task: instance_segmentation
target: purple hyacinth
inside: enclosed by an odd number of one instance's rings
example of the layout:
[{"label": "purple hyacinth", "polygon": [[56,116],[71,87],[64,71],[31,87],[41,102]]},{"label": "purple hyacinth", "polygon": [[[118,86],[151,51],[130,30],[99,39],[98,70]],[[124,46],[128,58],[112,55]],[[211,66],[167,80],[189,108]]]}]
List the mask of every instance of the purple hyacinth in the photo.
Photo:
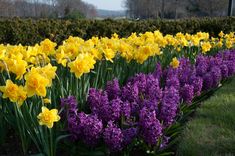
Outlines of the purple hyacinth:
[{"label": "purple hyacinth", "polygon": [[123,130],[122,131],[124,137],[123,142],[123,147],[124,147],[130,144],[137,135],[137,128],[131,127],[133,128],[130,128]]},{"label": "purple hyacinth", "polygon": [[165,88],[161,105],[160,110],[160,118],[163,122],[165,126],[168,126],[172,124],[177,114],[177,110],[179,106],[180,100],[179,95],[179,91],[174,88],[175,87],[171,87],[169,88]]},{"label": "purple hyacinth", "polygon": [[157,103],[161,103],[160,102],[162,98],[162,91],[160,87],[159,80],[152,75],[150,74],[146,76],[147,81],[146,85],[146,89],[143,91],[144,95],[145,100],[146,99],[150,99],[156,101]]},{"label": "purple hyacinth", "polygon": [[159,112],[158,108],[159,104],[160,103],[156,100],[148,99],[150,100],[145,99],[147,100],[143,100],[142,104],[141,102],[141,107],[140,108],[146,107],[147,108],[150,110],[155,110],[153,111]]},{"label": "purple hyacinth", "polygon": [[72,116],[74,117],[71,117],[67,119],[68,121],[68,129],[69,133],[73,136],[71,136],[71,140],[75,141],[79,138],[80,132],[78,124],[78,117],[76,116]]},{"label": "purple hyacinth", "polygon": [[135,77],[134,77],[129,80],[133,83],[132,84],[134,83],[137,84],[137,85],[139,92],[144,92],[146,89],[147,79],[147,75],[146,75],[142,73],[138,74],[136,74]]},{"label": "purple hyacinth", "polygon": [[163,75],[164,77],[169,78],[173,76],[178,76],[179,68],[173,69],[175,68],[170,67],[168,68],[166,69],[168,70],[164,70]]},{"label": "purple hyacinth", "polygon": [[141,109],[141,105],[135,101],[134,102],[130,102],[131,110],[131,115],[135,116],[136,115],[138,114],[140,109]]},{"label": "purple hyacinth", "polygon": [[220,68],[222,76],[223,79],[228,78],[228,68],[226,64],[222,64],[221,66],[220,64]]},{"label": "purple hyacinth", "polygon": [[69,96],[66,98],[62,98],[60,99],[61,103],[61,106],[62,108],[65,107],[70,110],[78,109],[77,108],[78,105],[76,99],[74,96]]},{"label": "purple hyacinth", "polygon": [[190,77],[194,76],[196,74],[195,70],[194,70],[190,68],[186,68],[182,69],[179,73],[179,79],[181,86],[183,86],[188,83],[189,83],[190,79]]},{"label": "purple hyacinth", "polygon": [[158,79],[151,74],[146,75],[142,74],[137,74],[136,77],[130,79],[128,83],[123,87],[122,92],[122,99],[123,101],[127,101],[130,103],[131,109],[131,114],[134,114],[132,115],[138,114],[139,110],[144,106],[146,102],[148,103],[151,101],[152,104],[155,104],[154,108],[155,106],[157,109],[158,102],[159,104],[162,98],[162,92]]},{"label": "purple hyacinth", "polygon": [[193,85],[186,84],[181,88],[180,93],[181,97],[185,103],[186,102],[188,104],[190,104],[192,101],[194,94],[194,89]]},{"label": "purple hyacinth", "polygon": [[111,101],[110,102],[109,108],[105,108],[110,110],[107,110],[103,109],[104,112],[111,113],[106,115],[108,120],[110,120],[115,121],[119,119],[121,115],[121,113],[122,109],[121,111],[122,101],[118,98],[116,99],[115,99]]},{"label": "purple hyacinth", "polygon": [[131,114],[131,104],[127,101],[126,101],[122,103],[121,112],[122,115],[128,119],[130,118]]},{"label": "purple hyacinth", "polygon": [[130,102],[135,102],[139,100],[139,95],[138,97],[139,93],[138,85],[137,83],[131,84],[133,83],[129,82],[122,88],[122,94],[121,94],[123,101],[127,101],[126,100]]},{"label": "purple hyacinth", "polygon": [[153,76],[159,80],[160,81],[163,73],[162,68],[160,63],[157,63],[156,66],[154,73],[153,71]]},{"label": "purple hyacinth", "polygon": [[68,131],[72,134],[71,139],[73,140],[77,140],[78,138],[78,126],[77,119],[78,121],[77,114],[78,116],[77,110],[78,112],[77,107],[77,102],[75,97],[74,96],[70,96],[66,98],[61,98],[61,107],[65,109],[63,112],[62,117],[63,118],[67,118],[68,123],[67,127],[68,125]]},{"label": "purple hyacinth", "polygon": [[207,72],[209,67],[208,62],[208,58],[205,56],[199,55],[196,60],[196,73],[198,76],[202,76]]},{"label": "purple hyacinth", "polygon": [[215,66],[211,68],[211,73],[213,81],[213,85],[212,83],[213,87],[216,87],[220,82],[222,78],[222,76],[220,68],[217,66]]},{"label": "purple hyacinth", "polygon": [[97,114],[99,118],[103,120],[105,122],[109,122],[107,121],[112,120],[114,121],[119,119],[121,115],[122,103],[121,99],[117,98],[110,101],[108,100],[108,96],[106,91],[103,91],[94,89],[90,89],[88,97],[88,104],[89,104],[92,111],[92,113]]},{"label": "purple hyacinth", "polygon": [[177,89],[181,88],[180,87],[180,83],[178,78],[175,74],[174,76],[168,77],[167,77],[165,86],[169,88],[169,87],[173,87]]},{"label": "purple hyacinth", "polygon": [[120,95],[121,90],[120,89],[119,83],[117,79],[112,80],[114,81],[108,81],[106,85],[106,88],[105,89],[108,95],[109,100],[112,100],[118,98]]},{"label": "purple hyacinth", "polygon": [[102,121],[101,119],[100,121],[96,115],[88,115],[82,112],[83,113],[79,113],[78,118],[79,121],[78,128],[80,138],[82,138],[85,143],[90,146],[95,146],[99,141],[102,135],[103,130],[103,126]]},{"label": "purple hyacinth", "polygon": [[160,149],[162,149],[166,147],[167,147],[168,143],[169,143],[170,137],[164,136],[163,137],[162,142],[160,146]]},{"label": "purple hyacinth", "polygon": [[156,145],[156,142],[157,144],[159,138],[161,137],[162,133],[162,126],[156,116],[156,112],[148,109],[145,107],[140,110],[139,119],[140,133],[146,143],[150,145]]},{"label": "purple hyacinth", "polygon": [[235,59],[232,61],[225,61],[226,66],[227,64],[228,70],[228,76],[230,77],[234,75],[235,73]]},{"label": "purple hyacinth", "polygon": [[213,68],[215,66],[220,66],[222,64],[223,60],[222,58],[218,57],[209,57],[209,64],[210,68]]},{"label": "purple hyacinth", "polygon": [[92,88],[90,88],[87,101],[93,113],[98,114],[99,114],[100,108],[104,105],[108,105],[108,101],[109,102],[107,93],[102,91],[103,90],[99,90]]},{"label": "purple hyacinth", "polygon": [[111,121],[109,121],[107,126],[104,130],[103,135],[104,141],[105,143],[111,151],[120,151],[122,148],[123,141],[123,137],[124,137],[121,129],[116,126],[118,125],[116,125]]},{"label": "purple hyacinth", "polygon": [[213,78],[211,72],[206,73],[202,78],[203,78],[203,90],[208,90],[212,88],[213,84]]},{"label": "purple hyacinth", "polygon": [[[180,66],[178,70],[178,78],[181,85],[182,86],[187,83],[189,83],[190,77],[196,74],[196,71],[194,66],[192,65],[191,64],[189,60],[190,59],[183,58],[181,59],[180,60]],[[176,89],[178,89],[177,87]]]},{"label": "purple hyacinth", "polygon": [[194,89],[194,95],[199,96],[201,93],[202,88],[203,84],[203,79],[200,77],[192,76],[190,80],[190,84],[192,84]]}]

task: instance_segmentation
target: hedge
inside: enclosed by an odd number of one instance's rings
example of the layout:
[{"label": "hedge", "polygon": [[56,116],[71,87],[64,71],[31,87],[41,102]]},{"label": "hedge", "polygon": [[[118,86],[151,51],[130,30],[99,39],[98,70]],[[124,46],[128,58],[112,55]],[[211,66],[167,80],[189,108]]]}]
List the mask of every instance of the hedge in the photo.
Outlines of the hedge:
[{"label": "hedge", "polygon": [[215,18],[205,18],[199,19],[195,18],[191,19],[171,20],[162,20],[158,19],[154,20],[142,20],[138,21],[130,20],[113,20],[109,19],[101,20],[72,20],[50,19],[21,19],[17,18],[9,19],[0,18],[0,43],[18,44],[20,43],[24,45],[32,45],[39,42],[44,39],[48,38],[58,43],[60,43],[70,35],[82,37],[84,39],[88,39],[94,36],[105,36],[110,37],[112,33],[116,33],[123,37],[129,36],[133,32],[142,33],[140,32],[153,31],[159,29],[162,33],[167,34],[174,34],[178,32],[189,33],[194,33],[200,31],[209,32],[211,36],[215,36],[222,30],[227,33],[234,30],[235,24],[235,17],[219,17]]}]

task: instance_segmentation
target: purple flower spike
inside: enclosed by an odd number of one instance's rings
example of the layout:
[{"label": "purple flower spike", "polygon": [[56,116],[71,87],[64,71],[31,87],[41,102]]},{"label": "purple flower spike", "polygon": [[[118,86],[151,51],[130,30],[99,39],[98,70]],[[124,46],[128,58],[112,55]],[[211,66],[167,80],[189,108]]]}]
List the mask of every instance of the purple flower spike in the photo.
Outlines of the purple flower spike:
[{"label": "purple flower spike", "polygon": [[186,102],[187,104],[191,104],[194,94],[194,87],[192,85],[186,84],[181,88],[180,92],[181,96],[181,97],[185,103]]},{"label": "purple flower spike", "polygon": [[193,76],[190,81],[190,82],[193,86],[194,90],[194,95],[199,96],[201,93],[203,83],[203,79],[200,77]]},{"label": "purple flower spike", "polygon": [[112,80],[114,81],[108,81],[105,89],[108,95],[109,100],[115,99],[119,97],[120,95],[120,90],[121,92],[120,88],[119,83],[117,79]]},{"label": "purple flower spike", "polygon": [[78,104],[75,97],[74,96],[70,96],[66,98],[61,98],[61,107],[66,107],[71,110],[76,109],[77,109],[77,106]]},{"label": "purple flower spike", "polygon": [[130,128],[126,129],[122,131],[124,138],[123,142],[123,146],[126,146],[130,144],[137,135],[137,128]]},{"label": "purple flower spike", "polygon": [[108,146],[111,151],[120,151],[122,148],[123,138],[123,134],[121,129],[116,126],[118,125],[116,125],[111,121],[109,121],[107,126],[104,131],[103,136],[105,144]]},{"label": "purple flower spike", "polygon": [[102,121],[98,119],[96,115],[88,115],[82,112],[83,113],[79,113],[79,120],[80,122],[78,126],[79,128],[79,132],[80,138],[82,138],[84,142],[88,145],[93,147],[94,146],[98,143],[102,135],[103,130],[103,126]]},{"label": "purple flower spike", "polygon": [[140,110],[139,121],[140,130],[140,134],[141,134],[145,142],[150,145],[156,145],[156,142],[157,144],[159,138],[161,137],[162,133],[162,126],[159,121],[156,117],[156,112],[154,111],[148,110],[145,106],[144,108]]},{"label": "purple flower spike", "polygon": [[163,122],[165,126],[168,126],[172,124],[177,114],[177,110],[179,106],[180,102],[179,91],[174,88],[175,87],[169,87],[171,88],[166,88],[164,91],[163,97],[160,110],[160,118]]}]

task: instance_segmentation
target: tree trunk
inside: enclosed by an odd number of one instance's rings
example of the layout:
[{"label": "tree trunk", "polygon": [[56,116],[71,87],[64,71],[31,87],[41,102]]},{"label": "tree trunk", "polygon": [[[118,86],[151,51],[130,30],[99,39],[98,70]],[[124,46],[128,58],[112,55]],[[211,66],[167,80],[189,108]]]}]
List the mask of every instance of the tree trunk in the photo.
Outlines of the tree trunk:
[{"label": "tree trunk", "polygon": [[228,16],[232,16],[233,6],[233,0],[229,0],[228,11]]},{"label": "tree trunk", "polygon": [[164,14],[165,4],[165,0],[162,0],[161,15],[162,20],[164,18]]},{"label": "tree trunk", "polygon": [[178,0],[175,0],[175,19],[179,18],[177,16],[177,10],[178,4]]}]

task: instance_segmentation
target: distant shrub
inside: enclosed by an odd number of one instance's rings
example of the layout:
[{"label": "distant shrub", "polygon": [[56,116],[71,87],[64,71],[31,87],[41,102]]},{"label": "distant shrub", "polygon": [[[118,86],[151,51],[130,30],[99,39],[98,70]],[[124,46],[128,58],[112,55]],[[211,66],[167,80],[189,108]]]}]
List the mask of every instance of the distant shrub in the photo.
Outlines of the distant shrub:
[{"label": "distant shrub", "polygon": [[204,18],[200,19],[196,18],[191,19],[171,20],[162,20],[158,19],[154,20],[142,20],[138,21],[130,20],[114,20],[110,19],[100,20],[86,20],[84,19],[74,20],[83,16],[76,13],[76,12],[70,15],[71,20],[59,19],[21,19],[17,18],[9,19],[0,19],[0,43],[18,44],[20,43],[24,45],[31,45],[37,43],[46,38],[48,38],[58,43],[60,43],[70,35],[77,36],[87,39],[91,38],[93,36],[105,36],[110,37],[113,33],[117,33],[120,37],[124,37],[129,36],[132,32],[141,33],[148,31],[160,30],[163,34],[176,34],[177,32],[188,33],[195,33],[199,31],[209,32],[211,36],[216,36],[221,30],[227,33],[227,32],[234,31],[235,23],[235,17],[215,18]]}]

